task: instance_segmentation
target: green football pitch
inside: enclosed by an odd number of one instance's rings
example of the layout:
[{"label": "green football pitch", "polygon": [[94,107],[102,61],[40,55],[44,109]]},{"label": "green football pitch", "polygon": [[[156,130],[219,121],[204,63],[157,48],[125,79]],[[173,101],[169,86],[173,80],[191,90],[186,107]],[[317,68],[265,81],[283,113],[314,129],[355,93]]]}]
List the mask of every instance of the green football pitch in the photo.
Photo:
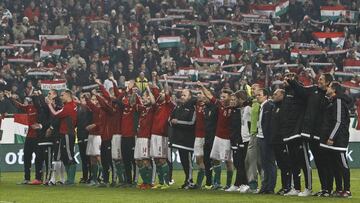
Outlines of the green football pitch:
[{"label": "green football pitch", "polygon": [[[142,202],[146,203],[155,202],[184,202],[189,203],[208,202],[277,202],[356,202],[360,202],[360,169],[353,169],[351,172],[351,182],[353,197],[352,199],[329,198],[311,197],[285,197],[273,195],[242,194],[238,193],[230,193],[222,191],[194,190],[185,190],[177,189],[181,184],[183,179],[183,175],[182,171],[174,171],[174,178],[176,183],[167,190],[148,190],[144,191],[134,188],[95,188],[77,184],[78,185],[68,187],[62,186],[49,187],[43,186],[17,185],[16,183],[22,180],[22,173],[15,172],[2,173],[0,183],[0,203],[7,203],[14,202],[18,203],[41,202],[52,202],[56,203],[60,202],[93,203],[126,202]],[[314,191],[319,191],[319,181],[315,170],[313,176],[314,184]],[[225,180],[225,175],[223,172],[223,183]],[[77,173],[77,180],[81,174]],[[194,175],[197,173],[194,170]],[[277,185],[279,188],[280,182]]]}]

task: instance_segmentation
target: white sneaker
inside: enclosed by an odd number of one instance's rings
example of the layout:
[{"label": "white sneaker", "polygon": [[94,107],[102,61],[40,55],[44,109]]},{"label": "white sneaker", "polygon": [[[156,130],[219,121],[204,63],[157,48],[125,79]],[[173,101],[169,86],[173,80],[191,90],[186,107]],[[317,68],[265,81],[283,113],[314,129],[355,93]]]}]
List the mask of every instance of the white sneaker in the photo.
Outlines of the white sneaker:
[{"label": "white sneaker", "polygon": [[289,192],[284,194],[284,196],[298,196],[300,192],[299,190],[291,189]]},{"label": "white sneaker", "polygon": [[175,184],[175,181],[172,179],[173,180],[169,181],[169,185],[171,185]]},{"label": "white sneaker", "polygon": [[234,185],[229,188],[224,191],[228,192],[236,192],[239,188],[240,187]]},{"label": "white sneaker", "polygon": [[298,196],[301,197],[305,197],[313,195],[312,194],[312,190],[310,190],[306,188],[305,189],[304,191],[299,193]]},{"label": "white sneaker", "polygon": [[250,189],[251,188],[247,185],[242,185],[240,186],[238,191],[241,193],[248,193]]}]

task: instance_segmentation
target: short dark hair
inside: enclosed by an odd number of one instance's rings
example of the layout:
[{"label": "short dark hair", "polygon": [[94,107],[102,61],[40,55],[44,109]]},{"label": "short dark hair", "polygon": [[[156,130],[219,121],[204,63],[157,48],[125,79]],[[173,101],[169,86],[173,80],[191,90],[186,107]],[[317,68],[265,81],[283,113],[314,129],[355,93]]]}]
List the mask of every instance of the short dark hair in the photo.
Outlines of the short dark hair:
[{"label": "short dark hair", "polygon": [[335,90],[336,95],[343,94],[345,93],[345,89],[339,82],[335,81],[333,81],[332,83],[331,81],[330,87]]},{"label": "short dark hair", "polygon": [[224,93],[229,95],[229,96],[233,94],[233,91],[232,90],[228,88],[223,88],[225,89],[222,89],[221,93]]},{"label": "short dark hair", "polygon": [[271,96],[269,91],[265,88],[262,88],[257,91],[262,91],[263,95],[267,97]]},{"label": "short dark hair", "polygon": [[330,84],[333,80],[334,82],[334,80],[333,76],[329,73],[323,73],[322,76],[324,76],[325,80],[325,82],[329,83]]}]

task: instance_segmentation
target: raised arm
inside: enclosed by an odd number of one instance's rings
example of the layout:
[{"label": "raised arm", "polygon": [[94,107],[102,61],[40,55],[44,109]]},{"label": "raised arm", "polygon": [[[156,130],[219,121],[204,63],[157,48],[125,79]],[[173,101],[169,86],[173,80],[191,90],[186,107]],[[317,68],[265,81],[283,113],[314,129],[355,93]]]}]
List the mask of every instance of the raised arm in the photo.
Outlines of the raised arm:
[{"label": "raised arm", "polygon": [[98,95],[96,95],[96,99],[97,98],[99,103],[102,109],[103,108],[106,112],[111,113],[115,113],[115,109],[106,101],[105,100],[104,98]]}]

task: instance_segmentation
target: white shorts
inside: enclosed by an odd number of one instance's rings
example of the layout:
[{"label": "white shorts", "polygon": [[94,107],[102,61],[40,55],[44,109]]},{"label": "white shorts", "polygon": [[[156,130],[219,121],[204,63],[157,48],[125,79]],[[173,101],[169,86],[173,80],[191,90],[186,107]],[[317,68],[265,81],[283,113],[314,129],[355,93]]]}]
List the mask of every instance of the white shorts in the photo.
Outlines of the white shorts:
[{"label": "white shorts", "polygon": [[204,148],[205,138],[200,138],[196,137],[195,139],[194,146],[194,155],[195,157],[200,156],[204,156]]},{"label": "white shorts", "polygon": [[88,141],[86,151],[86,155],[91,156],[98,156],[100,155],[101,147],[101,136],[97,135],[89,135],[88,137]]},{"label": "white shorts", "polygon": [[148,138],[136,138],[134,154],[134,159],[139,160],[145,159],[149,159],[150,157],[150,151],[149,153],[150,147],[149,148],[150,142]]},{"label": "white shorts", "polygon": [[161,136],[157,135],[153,135],[151,136],[150,145],[150,156],[154,158],[162,158],[166,159],[168,156],[168,137]]},{"label": "white shorts", "polygon": [[112,159],[120,160],[122,159],[121,144],[121,140],[122,136],[118,134],[114,134],[116,135],[113,135],[111,142],[111,149]]},{"label": "white shorts", "polygon": [[230,161],[232,160],[231,145],[230,140],[220,138],[216,136],[215,137],[213,145],[210,156],[211,159],[222,161]]}]

